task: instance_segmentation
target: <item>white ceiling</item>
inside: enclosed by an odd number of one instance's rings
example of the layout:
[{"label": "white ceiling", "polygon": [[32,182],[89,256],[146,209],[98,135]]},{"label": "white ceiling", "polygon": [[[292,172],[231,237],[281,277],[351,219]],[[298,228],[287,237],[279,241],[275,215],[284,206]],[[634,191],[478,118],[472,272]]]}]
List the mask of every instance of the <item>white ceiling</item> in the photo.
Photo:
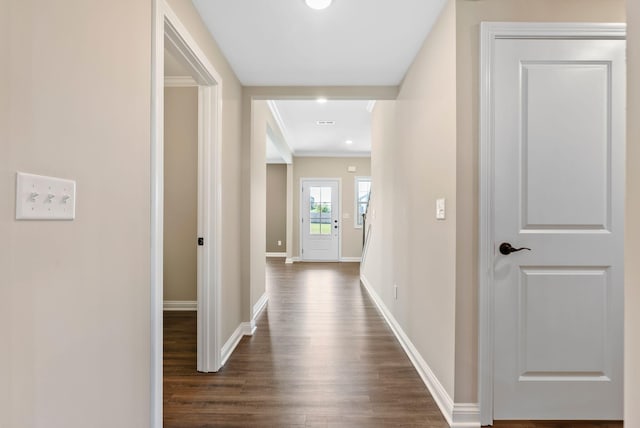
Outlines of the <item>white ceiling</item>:
[{"label": "white ceiling", "polygon": [[[371,114],[368,110],[369,101],[356,101],[330,100],[323,104],[313,100],[281,100],[272,102],[280,119],[280,123],[285,139],[295,156],[370,156],[371,148]],[[336,121],[334,126],[318,126],[316,121]],[[354,142],[349,145],[345,144],[348,139]]]},{"label": "white ceiling", "polygon": [[330,8],[320,11],[312,10],[305,5],[304,0],[192,0],[195,6],[243,85],[396,85],[400,83],[444,4],[444,0],[334,0]]}]

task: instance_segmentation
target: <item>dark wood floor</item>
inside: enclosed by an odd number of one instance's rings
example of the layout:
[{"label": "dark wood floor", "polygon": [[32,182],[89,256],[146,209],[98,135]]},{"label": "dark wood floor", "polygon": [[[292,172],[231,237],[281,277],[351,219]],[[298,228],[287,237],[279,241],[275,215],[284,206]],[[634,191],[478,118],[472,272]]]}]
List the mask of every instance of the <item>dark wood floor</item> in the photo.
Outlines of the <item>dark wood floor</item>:
[{"label": "dark wood floor", "polygon": [[195,315],[191,313],[165,313],[164,426],[169,427],[382,427],[400,426],[446,428],[447,424],[409,360],[359,283],[358,263],[285,265],[281,259],[269,261],[267,271],[268,307],[258,320],[257,331],[253,337],[243,339],[224,368],[217,374],[198,374],[195,370]]},{"label": "dark wood floor", "polygon": [[[165,312],[164,324],[164,424],[165,428],[218,427],[412,427],[444,428],[448,426],[411,363],[359,283],[358,263],[285,265],[282,259],[269,259],[267,270],[268,307],[259,319],[255,336],[243,338],[223,370],[214,374],[196,373],[196,318],[194,312]],[[623,424],[570,424],[519,422],[502,422],[495,426],[515,428],[554,428],[558,427],[603,428],[618,428]]]}]

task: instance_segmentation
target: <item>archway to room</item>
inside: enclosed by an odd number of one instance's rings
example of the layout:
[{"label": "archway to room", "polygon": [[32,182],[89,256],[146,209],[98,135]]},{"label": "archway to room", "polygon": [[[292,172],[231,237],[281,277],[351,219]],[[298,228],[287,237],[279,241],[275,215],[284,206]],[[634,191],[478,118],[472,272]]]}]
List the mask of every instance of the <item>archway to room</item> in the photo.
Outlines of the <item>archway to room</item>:
[{"label": "archway to room", "polygon": [[[363,229],[357,212],[365,207],[369,192],[370,168],[371,112],[376,100],[395,100],[397,87],[347,88],[257,88],[245,97],[244,106],[251,109],[250,135],[251,159],[251,229],[250,234],[251,264],[250,311],[253,325],[267,302],[265,273],[266,269],[265,254],[283,258],[288,263],[314,260],[304,257],[301,230],[316,228],[320,233],[324,223],[331,222],[332,229],[337,226],[341,240],[338,257],[332,256],[330,260],[342,262],[360,262],[363,245]],[[306,213],[309,228],[303,227],[304,211],[301,207],[304,194],[301,184],[302,179],[337,179],[339,183],[340,201],[333,217],[327,217],[326,200],[319,204],[308,203],[310,212]],[[270,197],[266,185],[269,169],[280,170],[276,175],[280,175],[279,194],[286,187],[286,204],[286,220],[279,222],[287,224],[282,235],[275,237],[269,232],[271,241],[267,242],[267,201]],[[351,128],[340,126],[349,122],[349,109],[356,118],[359,110],[360,117]],[[307,146],[298,147],[289,142],[295,139],[309,142]],[[266,159],[266,153],[275,154],[277,165]],[[290,156],[290,162],[282,159],[283,146],[286,157]],[[306,125],[309,138],[304,137],[305,131],[300,124]],[[314,213],[312,209],[319,207],[323,213]],[[358,186],[363,197],[357,198]],[[278,242],[287,243],[280,249]],[[353,131],[360,126],[359,134]]]},{"label": "archway to room", "polygon": [[[363,214],[367,204],[370,186],[371,126],[371,115],[375,102],[370,100],[330,100],[319,98],[315,100],[266,100],[268,125],[266,143],[267,151],[266,221],[266,255],[286,257],[289,263],[299,261],[326,261],[359,262],[362,252]],[[287,243],[285,247],[278,251],[280,243]]]}]

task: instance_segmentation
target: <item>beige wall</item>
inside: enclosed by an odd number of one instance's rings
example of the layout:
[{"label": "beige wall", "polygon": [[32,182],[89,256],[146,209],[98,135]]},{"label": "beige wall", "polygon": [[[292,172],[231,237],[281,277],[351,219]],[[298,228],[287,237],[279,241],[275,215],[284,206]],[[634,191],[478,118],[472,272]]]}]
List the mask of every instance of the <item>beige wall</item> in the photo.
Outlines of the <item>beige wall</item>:
[{"label": "beige wall", "polygon": [[[3,0],[0,7],[3,55],[0,104],[2,109],[0,179],[0,258],[2,266],[0,290],[0,337],[3,341],[0,389],[0,426],[9,428],[52,427],[148,427],[150,411],[150,90],[151,2],[139,0],[103,2]],[[14,221],[15,179],[16,170],[77,180],[76,217],[74,221]]]},{"label": "beige wall", "polygon": [[395,229],[394,216],[393,196],[395,192],[394,179],[394,171],[397,166],[394,161],[395,147],[391,142],[395,141],[395,101],[377,101],[372,114],[372,129],[371,174],[373,186],[367,220],[369,237],[367,251],[361,266],[361,272],[385,303],[391,310],[395,305],[393,285],[394,281],[394,272],[395,254],[393,246]]},{"label": "beige wall", "polygon": [[[12,349],[11,338],[14,333],[11,323],[12,316],[11,309],[13,304],[10,275],[10,247],[8,243],[12,225],[12,203],[0,203],[0,272],[4,273],[0,275],[0,341],[3,345],[3,352],[0,352],[0,379],[5,380],[0,383],[0,427],[6,428],[14,417],[12,413],[11,392],[12,388],[11,375],[11,360],[15,357]],[[10,102],[9,97],[11,86],[9,68],[11,23],[10,4],[9,0],[0,0],[0,94],[4,94],[0,98],[0,195],[6,202],[13,195],[11,189],[12,181],[9,158],[9,128]]]},{"label": "beige wall", "polygon": [[556,21],[625,22],[624,0],[457,0],[457,156],[457,204],[458,212],[456,237],[456,379],[455,402],[475,402],[477,398],[477,292],[478,231],[477,227],[478,209],[478,150],[479,38],[479,24],[483,21]]},{"label": "beige wall", "polygon": [[[300,188],[301,178],[341,178],[341,198],[342,226],[341,245],[342,257],[360,257],[362,252],[362,229],[354,227],[355,193],[355,176],[370,176],[370,158],[310,157],[294,157],[293,164],[293,232],[292,253],[294,257],[300,257]],[[347,173],[347,166],[356,166],[357,170],[355,173]],[[350,217],[345,219],[345,214]]]},{"label": "beige wall", "polygon": [[[401,147],[396,152],[395,188],[394,205],[397,209],[393,220],[401,229],[395,233],[395,281],[399,288],[398,304],[403,305],[403,310],[397,312],[397,318],[448,393],[453,396],[454,371],[455,263],[455,228],[457,215],[455,162],[456,156],[455,103],[456,96],[455,27],[455,1],[447,1],[437,22],[405,78],[396,103],[396,140]],[[443,222],[435,219],[435,202],[436,198],[446,198],[447,219]]]},{"label": "beige wall", "polygon": [[[266,174],[266,252],[286,252],[286,228],[287,220],[286,216],[287,200],[287,164],[268,164]],[[279,247],[277,241],[282,241]]]},{"label": "beige wall", "polygon": [[[396,102],[377,102],[373,115],[372,150],[372,178],[374,185],[371,204],[371,236],[366,261],[362,268],[363,275],[382,299],[450,395],[454,393],[455,269],[456,182],[455,67],[455,3],[451,0],[446,5],[433,30],[425,42],[403,82]],[[435,221],[435,200],[443,196],[447,203],[447,221]],[[398,284],[398,300],[394,299],[394,284]]]},{"label": "beige wall", "polygon": [[246,291],[243,287],[242,244],[242,236],[248,228],[240,215],[242,211],[242,190],[243,170],[249,167],[243,156],[241,141],[241,112],[242,88],[236,76],[199,16],[190,0],[168,0],[169,4],[222,78],[221,92],[223,109],[222,114],[222,163],[222,233],[221,288],[222,310],[221,343],[225,342],[233,333],[241,322],[247,320],[243,316],[243,298],[247,298]]},{"label": "beige wall", "polygon": [[197,201],[198,137],[198,89],[194,87],[165,88],[164,94],[165,98],[164,169],[164,296],[164,300],[191,301],[197,300]]},{"label": "beige wall", "polygon": [[[6,202],[15,199],[15,174],[17,170],[77,179],[77,219],[72,222],[17,222],[13,220],[14,203],[0,204],[0,264],[3,273],[0,286],[0,339],[5,343],[0,358],[0,427],[149,427],[150,247],[150,102],[151,2],[138,0],[83,4],[67,1],[1,0],[1,124],[0,189]],[[172,6],[223,78],[223,220],[223,342],[241,322],[240,244],[241,224],[237,214],[241,211],[240,184],[242,176],[241,135],[241,86],[188,0],[169,0]]]},{"label": "beige wall", "polygon": [[636,0],[627,0],[628,29],[627,46],[628,75],[627,152],[626,231],[625,258],[625,402],[625,427],[640,427],[640,364],[640,313],[638,309],[640,305],[640,252],[640,201],[640,159],[640,108],[640,2]]},{"label": "beige wall", "polygon": [[[477,146],[478,128],[479,25],[481,21],[624,21],[625,12],[622,0],[540,0],[533,2],[526,0],[453,0],[448,2],[435,28],[429,36],[404,80],[395,106],[380,104],[375,110],[372,164],[374,182],[393,180],[394,196],[374,191],[372,205],[380,213],[372,222],[374,228],[371,245],[363,271],[456,403],[477,402],[477,286],[478,150]],[[447,221],[437,223],[431,215],[436,197],[447,198]],[[390,239],[384,237],[386,224],[393,224],[393,252],[379,248]],[[393,158],[391,172],[377,161],[376,149]],[[391,274],[376,264],[382,260],[394,260]],[[388,153],[381,145],[380,140],[392,142],[396,151]],[[398,300],[392,300],[393,282],[399,286]],[[390,202],[397,208],[390,215],[383,210]],[[421,224],[418,232],[404,225]],[[438,325],[440,331],[429,331],[428,325]],[[419,202],[410,196],[418,192],[422,197]],[[417,218],[419,211],[427,214]]]},{"label": "beige wall", "polygon": [[247,152],[250,168],[249,177],[250,181],[249,192],[249,228],[250,234],[247,252],[249,256],[248,262],[246,266],[249,271],[249,296],[247,309],[249,318],[253,317],[253,307],[266,292],[265,277],[265,270],[266,266],[265,255],[267,227],[266,215],[267,205],[267,178],[266,149],[267,133],[269,129],[273,138],[280,141],[284,141],[281,131],[266,101],[260,100],[252,102],[250,110],[251,120],[250,145]]}]

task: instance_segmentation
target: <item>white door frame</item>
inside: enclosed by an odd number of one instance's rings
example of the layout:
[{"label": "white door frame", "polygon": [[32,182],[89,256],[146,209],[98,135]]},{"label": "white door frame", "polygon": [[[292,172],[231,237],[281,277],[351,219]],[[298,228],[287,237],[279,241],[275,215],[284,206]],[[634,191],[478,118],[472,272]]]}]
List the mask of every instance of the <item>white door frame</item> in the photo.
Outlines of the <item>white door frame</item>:
[{"label": "white door frame", "polygon": [[220,367],[221,358],[220,335],[220,316],[221,180],[221,101],[220,90],[222,79],[193,38],[165,0],[153,0],[151,90],[151,213],[151,288],[150,292],[151,302],[150,312],[151,328],[151,390],[151,428],[162,428],[163,351],[163,232],[164,174],[164,47],[185,60],[190,66],[195,81],[199,88],[198,95],[198,236],[204,238],[204,246],[198,248],[198,353],[197,370],[205,372],[217,371]]},{"label": "white door frame", "polygon": [[301,226],[303,215],[305,208],[303,192],[304,181],[337,181],[339,194],[338,197],[338,203],[339,207],[338,214],[339,221],[338,236],[339,241],[338,250],[338,258],[335,262],[340,262],[342,259],[342,230],[343,226],[342,211],[342,181],[341,177],[322,177],[318,178],[310,177],[301,177],[299,185],[300,198],[299,205],[298,225],[299,235],[299,260],[305,262],[310,262],[313,260],[305,260],[302,253],[303,243],[303,230]]},{"label": "white door frame", "polygon": [[494,370],[493,366],[494,348],[494,293],[493,270],[495,253],[493,240],[494,208],[494,166],[493,157],[494,153],[493,140],[494,131],[492,122],[494,109],[493,101],[492,66],[494,58],[494,44],[497,39],[531,39],[535,38],[554,39],[626,39],[626,25],[615,23],[530,23],[484,22],[481,24],[480,77],[479,180],[480,184],[479,205],[479,296],[478,301],[479,307],[478,394],[482,425],[489,425],[493,423],[493,382]]}]

